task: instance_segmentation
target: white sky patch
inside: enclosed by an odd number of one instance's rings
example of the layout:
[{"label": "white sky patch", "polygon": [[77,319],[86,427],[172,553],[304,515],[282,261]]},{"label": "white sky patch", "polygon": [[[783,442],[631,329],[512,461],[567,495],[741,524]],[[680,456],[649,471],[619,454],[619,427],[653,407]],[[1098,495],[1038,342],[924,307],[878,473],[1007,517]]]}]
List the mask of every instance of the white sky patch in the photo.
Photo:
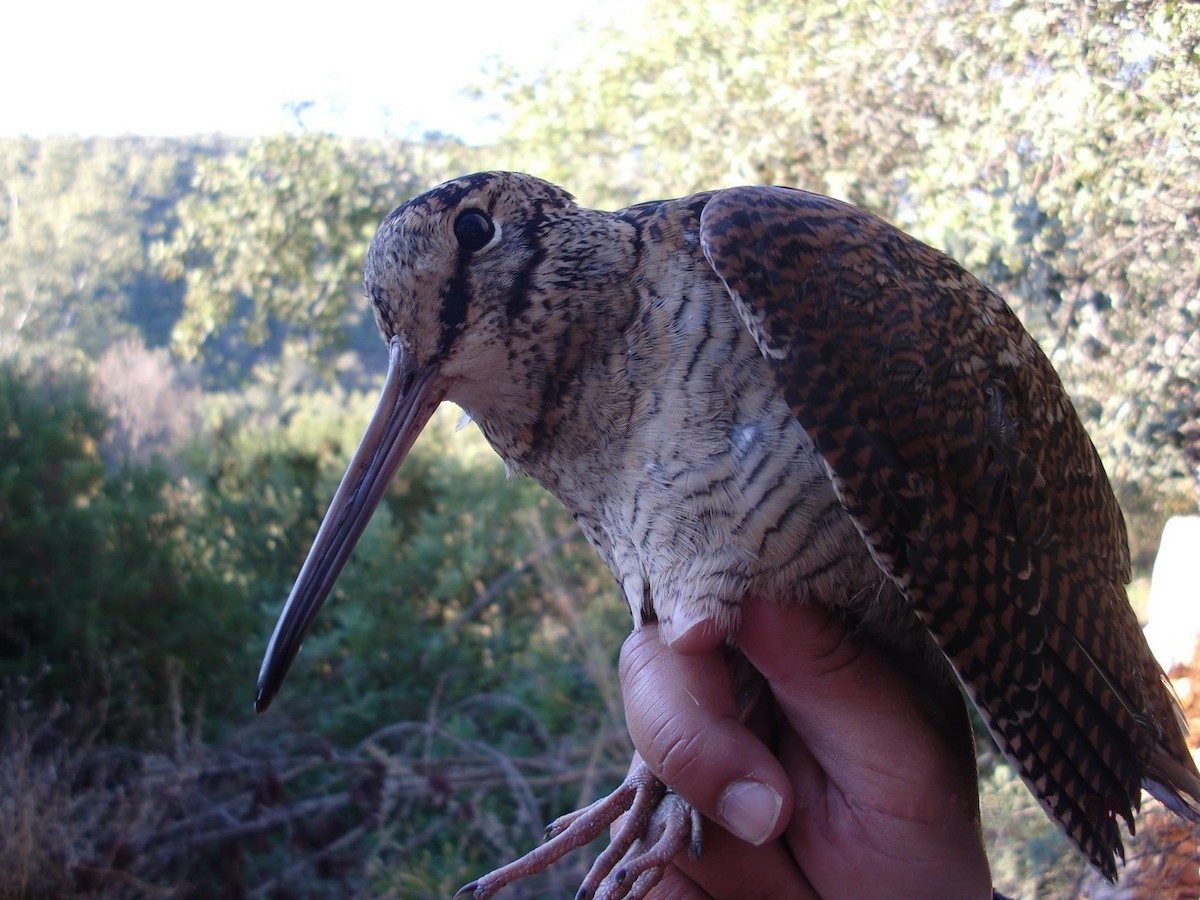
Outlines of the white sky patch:
[{"label": "white sky patch", "polygon": [[585,19],[627,19],[639,11],[645,0],[511,0],[507,3],[461,0],[454,3],[349,0],[329,5],[222,0],[197,4],[140,0],[102,2],[11,0],[0,11],[0,135],[122,134],[183,135],[216,132],[237,135],[267,134],[295,126],[289,103],[312,102],[302,119],[307,127],[357,135],[414,135],[436,130],[480,141],[494,133],[498,103],[466,99],[463,90],[481,82],[488,63],[497,59],[529,69],[549,61],[558,49],[580,40],[579,25]]}]

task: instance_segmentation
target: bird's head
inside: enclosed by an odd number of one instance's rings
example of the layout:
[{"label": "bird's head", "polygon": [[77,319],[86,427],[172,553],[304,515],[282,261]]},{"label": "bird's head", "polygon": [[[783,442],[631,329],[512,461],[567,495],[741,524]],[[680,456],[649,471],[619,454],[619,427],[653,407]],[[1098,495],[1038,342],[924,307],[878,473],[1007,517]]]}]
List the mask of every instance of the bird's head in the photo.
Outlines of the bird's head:
[{"label": "bird's head", "polygon": [[531,333],[553,325],[542,308],[546,287],[541,269],[551,251],[559,256],[562,235],[581,212],[567,192],[531,176],[514,173],[480,173],[448,182],[400,206],[383,221],[368,251],[364,272],[364,288],[385,341],[399,340],[415,372],[435,370],[446,396],[476,414],[495,406],[506,406],[513,376],[525,373],[512,364],[517,354],[526,355],[539,336]]},{"label": "bird's head", "polygon": [[505,440],[496,436],[529,433],[548,384],[563,375],[564,356],[579,346],[601,299],[629,275],[631,229],[611,216],[578,207],[564,190],[526,174],[494,172],[467,176],[446,183],[401,205],[384,220],[371,243],[365,266],[364,287],[389,350],[388,370],[380,400],[324,519],[274,631],[259,674],[256,708],[261,712],[271,703],[319,610],[393,476],[436,407],[446,398],[462,406],[500,449]]}]

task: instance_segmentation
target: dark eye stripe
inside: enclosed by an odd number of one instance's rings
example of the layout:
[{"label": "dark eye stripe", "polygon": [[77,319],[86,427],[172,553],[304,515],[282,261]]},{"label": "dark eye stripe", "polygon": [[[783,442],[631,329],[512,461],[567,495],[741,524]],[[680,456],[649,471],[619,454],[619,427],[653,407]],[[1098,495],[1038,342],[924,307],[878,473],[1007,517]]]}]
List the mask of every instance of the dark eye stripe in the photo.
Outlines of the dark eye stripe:
[{"label": "dark eye stripe", "polygon": [[529,306],[531,301],[530,288],[534,271],[539,267],[546,257],[546,251],[539,234],[539,230],[545,218],[541,216],[532,217],[522,226],[520,243],[532,249],[528,258],[516,276],[510,289],[505,304],[505,311],[510,321],[520,316]]},{"label": "dark eye stripe", "polygon": [[[448,283],[441,300],[439,353],[443,357],[448,354],[466,321],[470,298],[468,271],[472,261],[472,252],[462,247],[457,257],[455,274]],[[523,244],[532,249],[514,279],[505,302],[505,312],[509,320],[516,319],[531,305],[531,288],[534,273],[546,258],[546,251],[538,233],[545,218],[538,216],[531,219],[523,225]]]}]

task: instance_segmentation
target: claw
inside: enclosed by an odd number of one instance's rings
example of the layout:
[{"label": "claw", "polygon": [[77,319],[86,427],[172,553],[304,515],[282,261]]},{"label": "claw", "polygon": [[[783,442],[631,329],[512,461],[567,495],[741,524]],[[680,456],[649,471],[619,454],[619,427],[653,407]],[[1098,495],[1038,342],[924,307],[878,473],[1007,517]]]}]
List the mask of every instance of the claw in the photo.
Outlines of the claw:
[{"label": "claw", "polygon": [[[664,876],[670,863],[685,849],[694,860],[702,855],[702,817],[692,806],[671,791],[639,760],[619,787],[606,798],[557,819],[545,828],[546,842],[524,856],[461,888],[455,897],[473,896],[474,900],[485,900],[509,883],[542,871],[575,849],[584,847],[625,813],[626,817],[617,830],[608,847],[597,857],[576,894],[576,900],[642,900]],[[726,657],[742,722],[769,694],[765,680],[741,653],[733,648]]]},{"label": "claw", "polygon": [[[701,818],[694,808],[677,795],[668,791],[654,807],[649,819],[623,855],[620,866],[611,870],[601,883],[595,900],[640,900],[663,878],[670,862],[686,849],[693,858],[697,858],[702,850]],[[598,858],[593,871],[601,864]]]},{"label": "claw", "polygon": [[[633,787],[633,798],[626,810],[628,814],[607,848],[596,859],[580,887],[576,900],[597,896],[602,883],[629,851],[647,832],[655,810],[667,794],[667,787],[640,762],[629,774],[621,788]],[[609,824],[618,817],[613,817]]]},{"label": "claw", "polygon": [[613,793],[581,810],[564,815],[546,827],[547,842],[518,859],[460,888],[455,896],[486,900],[509,883],[542,871],[572,851],[586,845],[626,813],[609,846],[596,859],[576,894],[576,900],[639,900],[664,876],[668,862],[687,847],[693,856],[699,856],[701,842],[701,820],[698,813],[663,784],[640,762]]}]

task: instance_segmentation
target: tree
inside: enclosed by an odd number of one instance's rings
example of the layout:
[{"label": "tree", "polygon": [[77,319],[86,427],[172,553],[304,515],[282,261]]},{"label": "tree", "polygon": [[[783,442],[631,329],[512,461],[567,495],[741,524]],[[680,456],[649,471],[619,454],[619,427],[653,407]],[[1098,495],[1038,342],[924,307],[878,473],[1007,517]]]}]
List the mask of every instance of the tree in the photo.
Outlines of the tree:
[{"label": "tree", "polygon": [[160,468],[122,465],[109,472],[99,454],[109,422],[88,398],[89,386],[82,377],[44,367],[31,371],[0,362],[0,677],[34,679],[45,700],[62,698],[85,714],[97,706],[105,706],[107,734],[146,741],[167,723],[181,697],[193,712],[203,709],[218,715],[229,710],[233,695],[229,689],[244,648],[253,610],[194,553],[190,537],[196,526]]},{"label": "tree", "polygon": [[163,306],[173,312],[175,300],[147,278],[147,244],[159,237],[183,174],[189,168],[194,149],[180,144],[170,148],[140,140],[16,139],[0,141],[0,354],[7,356],[50,350],[59,357],[77,350],[87,357],[99,353],[113,340],[135,333],[134,317],[140,314],[152,320]]},{"label": "tree", "polygon": [[193,191],[179,206],[179,226],[169,241],[158,244],[155,255],[167,276],[185,281],[184,311],[175,326],[172,347],[185,360],[197,359],[203,347],[206,360],[223,357],[237,376],[265,343],[277,354],[280,343],[291,342],[311,359],[323,358],[326,371],[330,368],[329,352],[346,349],[351,334],[357,345],[377,346],[373,321],[360,293],[361,268],[368,244],[383,216],[429,183],[429,177],[416,171],[436,171],[461,149],[451,142],[424,148],[343,139],[326,134],[305,132],[254,140],[243,150],[208,160],[198,171]]},{"label": "tree", "polygon": [[200,431],[200,393],[194,385],[189,385],[164,348],[149,350],[139,337],[113,343],[96,361],[92,383],[92,396],[108,415],[110,424],[104,445],[110,466],[134,464],[146,468],[156,461],[176,463]]}]

